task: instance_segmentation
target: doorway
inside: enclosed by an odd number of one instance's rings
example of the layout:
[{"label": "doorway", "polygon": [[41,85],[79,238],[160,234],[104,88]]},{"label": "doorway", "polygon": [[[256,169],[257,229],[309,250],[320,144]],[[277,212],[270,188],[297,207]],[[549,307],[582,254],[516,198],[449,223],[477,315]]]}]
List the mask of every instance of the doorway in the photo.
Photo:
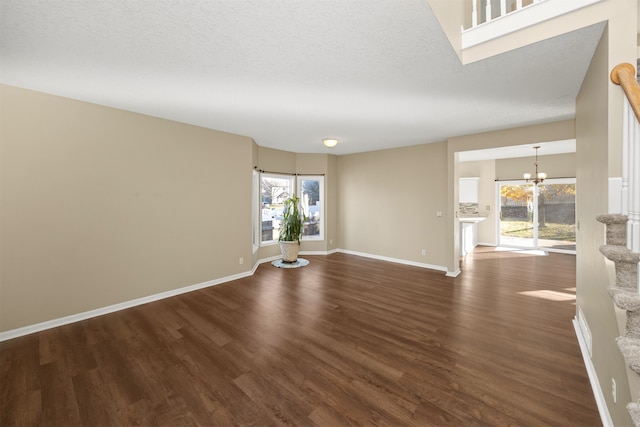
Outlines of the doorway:
[{"label": "doorway", "polygon": [[575,203],[576,181],[574,177],[567,179],[548,179],[537,185],[523,181],[511,181],[497,182],[498,205],[500,209],[498,217],[498,242],[499,246],[533,249],[541,249],[556,252],[571,253],[575,254]]}]

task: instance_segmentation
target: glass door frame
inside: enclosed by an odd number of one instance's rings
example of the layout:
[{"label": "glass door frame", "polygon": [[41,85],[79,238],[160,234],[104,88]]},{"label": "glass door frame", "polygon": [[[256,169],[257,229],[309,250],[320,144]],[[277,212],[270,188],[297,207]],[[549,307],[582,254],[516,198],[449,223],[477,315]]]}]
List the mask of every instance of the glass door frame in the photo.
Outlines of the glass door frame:
[{"label": "glass door frame", "polygon": [[[538,237],[539,239],[538,222],[538,203],[539,191],[538,186],[523,179],[520,180],[496,181],[496,206],[499,210],[496,216],[496,242],[499,247],[511,247],[520,249],[539,250],[570,254],[576,254],[576,250],[561,249],[544,246],[539,246]],[[501,185],[529,185],[534,186],[532,206],[533,221],[533,231],[532,246],[528,246],[512,244],[503,244],[501,241],[501,221],[502,212]],[[577,188],[577,183],[576,178],[547,178],[542,185],[549,184],[573,184]]]}]

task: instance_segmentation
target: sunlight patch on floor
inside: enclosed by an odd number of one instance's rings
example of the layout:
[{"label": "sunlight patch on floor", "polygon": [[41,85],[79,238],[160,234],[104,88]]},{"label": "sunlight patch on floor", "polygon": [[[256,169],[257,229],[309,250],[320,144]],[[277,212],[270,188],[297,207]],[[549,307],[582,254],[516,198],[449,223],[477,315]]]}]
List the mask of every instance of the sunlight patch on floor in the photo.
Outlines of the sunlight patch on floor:
[{"label": "sunlight patch on floor", "polygon": [[530,291],[518,292],[522,295],[535,297],[548,300],[555,301],[575,301],[577,295],[568,293],[548,290],[537,290],[535,291]]},{"label": "sunlight patch on floor", "polygon": [[498,251],[506,251],[519,253],[523,254],[527,254],[539,256],[548,256],[548,252],[543,250],[531,249],[514,248],[506,247],[496,247],[495,250]]}]

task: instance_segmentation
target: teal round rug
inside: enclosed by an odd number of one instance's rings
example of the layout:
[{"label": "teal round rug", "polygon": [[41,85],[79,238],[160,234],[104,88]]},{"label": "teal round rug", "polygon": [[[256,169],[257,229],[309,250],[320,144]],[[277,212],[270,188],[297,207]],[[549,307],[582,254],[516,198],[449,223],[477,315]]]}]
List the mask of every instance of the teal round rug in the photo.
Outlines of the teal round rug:
[{"label": "teal round rug", "polygon": [[285,262],[281,259],[273,261],[272,262],[271,264],[276,267],[281,268],[297,268],[307,266],[309,263],[308,259],[298,258],[295,262],[289,263],[290,262]]}]

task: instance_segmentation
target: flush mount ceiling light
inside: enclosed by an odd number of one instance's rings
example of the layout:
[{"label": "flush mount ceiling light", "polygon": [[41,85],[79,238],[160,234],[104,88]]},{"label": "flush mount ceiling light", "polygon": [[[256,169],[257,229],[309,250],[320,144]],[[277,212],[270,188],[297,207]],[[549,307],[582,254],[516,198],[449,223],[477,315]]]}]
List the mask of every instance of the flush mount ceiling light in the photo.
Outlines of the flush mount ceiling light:
[{"label": "flush mount ceiling light", "polygon": [[335,147],[337,145],[338,141],[337,139],[325,139],[324,138],[323,143],[326,147],[331,148]]}]

